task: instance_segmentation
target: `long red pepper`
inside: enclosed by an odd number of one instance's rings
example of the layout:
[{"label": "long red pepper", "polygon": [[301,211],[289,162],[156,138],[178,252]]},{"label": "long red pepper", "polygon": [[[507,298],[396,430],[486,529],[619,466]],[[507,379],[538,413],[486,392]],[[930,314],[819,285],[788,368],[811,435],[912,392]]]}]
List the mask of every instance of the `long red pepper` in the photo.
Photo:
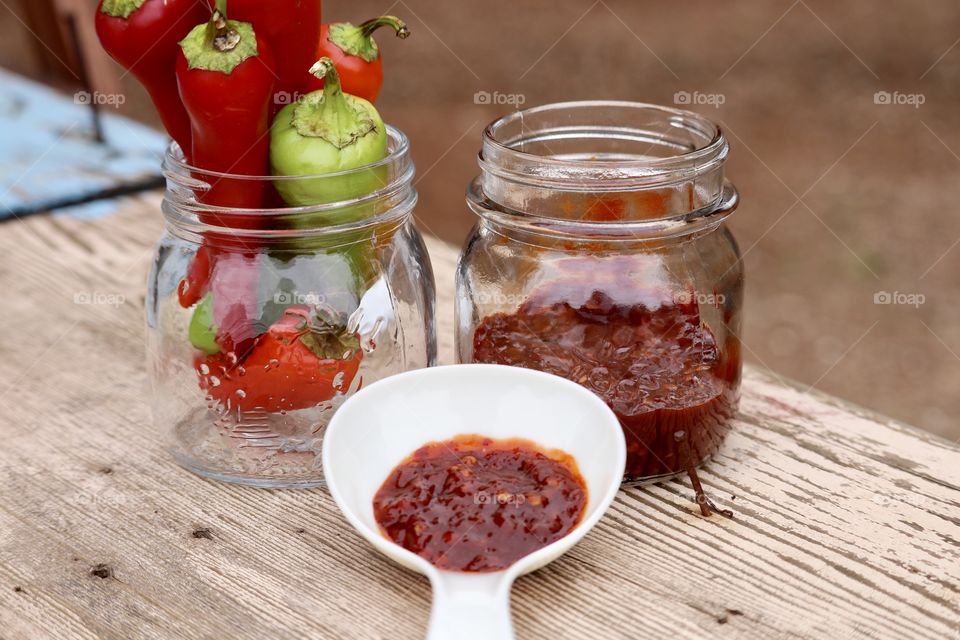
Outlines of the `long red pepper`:
[{"label": "long red pepper", "polygon": [[96,30],[103,47],[110,56],[135,76],[145,87],[157,109],[164,126],[186,155],[190,154],[190,127],[187,114],[178,96],[174,68],[179,48],[176,44],[198,23],[209,18],[208,8],[196,0],[100,0],[95,19]]},{"label": "long red pepper", "polygon": [[[276,111],[288,101],[293,101],[299,93],[303,93],[310,78],[308,70],[316,60],[316,44],[319,37],[321,21],[321,0],[229,0],[229,17],[233,19],[252,23],[261,37],[265,39],[273,52],[277,61]],[[207,0],[210,7],[214,7],[217,0]]]},{"label": "long red pepper", "polygon": [[[258,36],[252,24],[228,20],[216,11],[210,22],[197,26],[181,43],[181,51],[176,64],[176,76],[180,96],[190,118],[192,137],[192,164],[201,169],[223,173],[250,176],[269,176],[269,120],[275,82],[274,57],[265,41]],[[203,175],[203,181],[211,183],[211,190],[200,197],[204,203],[224,207],[256,209],[262,207],[268,182],[264,180],[247,180]],[[256,226],[257,218],[232,215],[228,226]]]},{"label": "long red pepper", "polygon": [[[404,39],[410,35],[410,31],[402,20],[393,16],[381,16],[356,25],[344,22],[322,25],[316,59],[327,57],[332,59],[340,76],[343,91],[371,102],[376,100],[383,82],[382,56],[373,35],[376,30],[386,26],[393,29],[397,37]],[[311,76],[307,87],[308,91],[323,89],[323,80]]]}]

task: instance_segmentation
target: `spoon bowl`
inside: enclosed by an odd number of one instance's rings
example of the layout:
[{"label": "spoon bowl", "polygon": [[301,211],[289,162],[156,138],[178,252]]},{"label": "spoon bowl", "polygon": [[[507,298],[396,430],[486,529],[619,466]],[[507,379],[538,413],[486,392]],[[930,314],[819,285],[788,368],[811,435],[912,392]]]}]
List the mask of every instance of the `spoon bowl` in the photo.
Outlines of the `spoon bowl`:
[{"label": "spoon bowl", "polygon": [[[614,413],[592,392],[569,380],[537,371],[506,366],[473,364],[438,367],[407,372],[379,381],[355,394],[340,407],[327,428],[321,453],[328,488],[347,520],[380,552],[404,566],[427,576],[433,588],[433,603],[428,640],[497,640],[514,638],[509,613],[509,591],[515,579],[556,559],[582,538],[601,517],[617,493],[624,471],[627,450],[621,427]],[[560,449],[573,456],[587,487],[587,502],[582,520],[564,537],[524,557],[502,571],[476,573],[441,570],[382,535],[375,518],[372,500],[391,471],[414,451],[429,442],[447,440],[461,434],[476,434],[492,438],[525,438],[546,449]]]}]

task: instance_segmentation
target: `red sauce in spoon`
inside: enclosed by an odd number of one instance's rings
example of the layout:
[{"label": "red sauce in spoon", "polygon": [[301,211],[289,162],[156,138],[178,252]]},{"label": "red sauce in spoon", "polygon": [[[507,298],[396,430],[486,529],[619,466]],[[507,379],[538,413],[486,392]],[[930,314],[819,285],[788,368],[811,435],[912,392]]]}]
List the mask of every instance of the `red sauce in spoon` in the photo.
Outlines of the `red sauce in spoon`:
[{"label": "red sauce in spoon", "polygon": [[473,572],[487,572],[505,569],[521,558],[567,535],[582,520],[587,500],[587,489],[572,457],[562,451],[542,449],[530,441],[519,439],[496,440],[475,435],[464,435],[448,441],[428,443],[416,451],[393,470],[375,495],[373,503],[375,518],[386,537],[424,558],[440,569]]}]

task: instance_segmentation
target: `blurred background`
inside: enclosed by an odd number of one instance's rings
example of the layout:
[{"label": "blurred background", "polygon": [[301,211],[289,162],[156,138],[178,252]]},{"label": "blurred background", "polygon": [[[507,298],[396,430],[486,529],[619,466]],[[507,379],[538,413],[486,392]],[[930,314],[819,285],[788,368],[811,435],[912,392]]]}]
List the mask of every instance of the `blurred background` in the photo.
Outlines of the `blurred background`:
[{"label": "blurred background", "polygon": [[[488,0],[481,2],[330,0],[324,5],[324,21],[359,21],[388,12],[406,19],[414,35],[403,42],[380,32],[387,79],[378,106],[386,119],[410,135],[419,172],[421,229],[460,244],[474,220],[462,202],[465,185],[475,175],[480,132],[489,121],[516,107],[571,99],[606,98],[680,105],[718,120],[732,143],[727,175],[740,189],[742,204],[730,223],[741,245],[748,273],[745,356],[753,364],[955,440],[960,436],[960,324],[955,316],[960,297],[960,218],[957,214],[960,168],[960,8],[954,0],[847,0],[842,3],[821,0],[642,2],[622,0]],[[86,58],[91,83],[123,94],[123,104],[100,106],[152,126],[159,123],[142,89],[101,57],[91,37],[94,0],[0,0],[0,66],[71,95],[81,89],[79,57]],[[13,171],[7,157],[0,170]]]}]

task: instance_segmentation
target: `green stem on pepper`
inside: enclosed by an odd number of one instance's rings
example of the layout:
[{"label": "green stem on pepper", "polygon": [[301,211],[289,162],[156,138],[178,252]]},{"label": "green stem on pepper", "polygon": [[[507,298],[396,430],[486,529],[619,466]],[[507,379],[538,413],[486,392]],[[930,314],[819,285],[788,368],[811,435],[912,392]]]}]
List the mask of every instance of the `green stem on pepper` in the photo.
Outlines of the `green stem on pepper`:
[{"label": "green stem on pepper", "polygon": [[333,23],[329,25],[329,39],[347,54],[358,57],[369,63],[375,61],[379,56],[379,48],[372,34],[379,28],[387,26],[393,29],[397,38],[404,39],[410,36],[410,31],[402,20],[394,16],[385,15],[368,20],[356,26],[347,22]]},{"label": "green stem on pepper", "polygon": [[100,11],[110,16],[127,19],[131,14],[140,9],[147,0],[103,0]]},{"label": "green stem on pepper", "polygon": [[396,36],[401,39],[409,38],[410,32],[404,21],[394,16],[387,15],[368,20],[358,25],[359,28],[365,37],[371,36],[374,31],[384,26],[388,26],[394,29]]}]

